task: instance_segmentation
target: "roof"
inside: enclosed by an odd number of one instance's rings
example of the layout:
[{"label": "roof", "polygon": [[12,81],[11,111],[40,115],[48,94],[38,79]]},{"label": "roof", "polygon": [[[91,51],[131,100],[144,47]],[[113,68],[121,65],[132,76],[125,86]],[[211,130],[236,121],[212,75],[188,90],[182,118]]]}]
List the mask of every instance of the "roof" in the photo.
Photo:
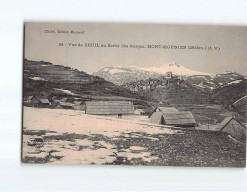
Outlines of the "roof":
[{"label": "roof", "polygon": [[59,104],[62,106],[73,107],[73,104],[72,103],[64,102],[59,101]]},{"label": "roof", "polygon": [[39,99],[40,102],[44,104],[49,104],[50,103],[48,99]]},{"label": "roof", "polygon": [[161,112],[155,112],[151,115],[150,120],[150,121],[157,124],[161,124],[162,120],[162,117],[163,113]]},{"label": "roof", "polygon": [[64,98],[60,99],[60,101],[64,102],[68,100],[68,98]]},{"label": "roof", "polygon": [[192,124],[196,124],[196,122],[191,112],[189,111],[184,111],[186,112],[168,113],[163,113],[163,116],[164,120],[167,125],[181,125]]},{"label": "roof", "polygon": [[105,115],[124,114],[134,114],[134,107],[132,102],[130,101],[86,101],[86,114]]},{"label": "roof", "polygon": [[149,117],[155,112],[156,112],[157,109],[163,113],[172,113],[179,112],[176,108],[172,107],[156,107],[153,111],[149,116]]},{"label": "roof", "polygon": [[74,105],[80,105],[84,102],[81,101],[74,101]]},{"label": "roof", "polygon": [[138,109],[134,110],[137,111],[141,113],[144,113],[144,110],[142,109]]},{"label": "roof", "polygon": [[228,123],[232,120],[234,120],[238,122],[240,124],[245,128],[247,128],[245,126],[234,118],[232,117],[226,117],[217,127],[215,130],[218,131],[220,131],[226,127]]},{"label": "roof", "polygon": [[34,96],[28,96],[27,100],[31,100]]},{"label": "roof", "polygon": [[160,111],[156,112],[152,112],[154,113],[150,116],[150,121],[156,123],[161,124],[162,120],[164,120],[165,124],[170,125],[183,125],[196,124],[196,122],[191,112],[189,111],[182,112],[164,113]]}]

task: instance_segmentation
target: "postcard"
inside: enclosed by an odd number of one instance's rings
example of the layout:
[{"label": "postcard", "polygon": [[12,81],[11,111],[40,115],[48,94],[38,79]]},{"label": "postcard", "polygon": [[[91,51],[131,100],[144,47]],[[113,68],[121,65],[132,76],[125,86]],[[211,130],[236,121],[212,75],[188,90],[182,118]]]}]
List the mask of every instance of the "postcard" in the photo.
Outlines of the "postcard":
[{"label": "postcard", "polygon": [[246,167],[247,68],[246,63],[247,41],[246,36],[247,28],[243,26],[152,24],[124,23],[51,23],[29,22],[24,24],[23,94],[22,163],[108,165],[215,167]]}]

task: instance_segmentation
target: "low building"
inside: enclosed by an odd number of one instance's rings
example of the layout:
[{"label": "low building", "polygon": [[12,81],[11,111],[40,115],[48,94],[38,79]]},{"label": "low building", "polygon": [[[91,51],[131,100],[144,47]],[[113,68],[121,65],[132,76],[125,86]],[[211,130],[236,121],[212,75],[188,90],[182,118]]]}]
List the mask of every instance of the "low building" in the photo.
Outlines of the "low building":
[{"label": "low building", "polygon": [[39,99],[34,95],[32,96],[28,96],[26,102],[24,102],[31,106],[33,106],[38,103]]},{"label": "low building", "polygon": [[144,115],[145,113],[143,109],[136,109],[134,112],[135,115]]},{"label": "low building", "polygon": [[171,107],[157,107],[151,114],[149,117],[150,118],[150,122],[158,124],[170,125],[174,126],[189,127],[194,127],[196,124],[194,117],[190,111],[179,111],[175,108]]},{"label": "low building", "polygon": [[73,104],[71,103],[59,101],[57,103],[57,108],[69,109],[73,109]]},{"label": "low building", "polygon": [[234,118],[232,117],[227,117],[217,126],[216,131],[221,131],[226,133],[230,135],[234,138],[238,140],[245,140],[246,138],[246,127],[241,123]]},{"label": "low building", "polygon": [[97,115],[116,115],[120,118],[124,115],[133,115],[134,113],[134,109],[133,102],[131,101],[86,101],[86,105],[85,112],[86,114]]},{"label": "low building", "polygon": [[39,98],[38,101],[33,105],[35,106],[47,108],[50,107],[50,101],[48,99],[44,98]]},{"label": "low building", "polygon": [[53,98],[50,102],[51,102],[51,108],[57,108],[59,100]]}]

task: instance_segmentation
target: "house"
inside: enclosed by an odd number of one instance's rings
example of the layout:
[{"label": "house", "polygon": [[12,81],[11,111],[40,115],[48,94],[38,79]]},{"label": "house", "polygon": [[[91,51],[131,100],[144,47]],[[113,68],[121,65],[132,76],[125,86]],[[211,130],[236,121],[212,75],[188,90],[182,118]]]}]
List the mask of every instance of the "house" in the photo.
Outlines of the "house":
[{"label": "house", "polygon": [[50,102],[51,104],[51,108],[56,108],[58,106],[59,100],[52,98]]},{"label": "house", "polygon": [[129,115],[134,114],[134,109],[133,102],[131,101],[86,101],[86,105],[85,112],[86,114],[97,115],[116,115],[120,118],[124,115]]},{"label": "house", "polygon": [[31,100],[35,98],[35,96],[28,96],[27,101],[26,99],[27,103],[31,103],[33,101]]},{"label": "house", "polygon": [[73,109],[73,104],[71,103],[59,101],[57,103],[57,108],[69,109]]},{"label": "house", "polygon": [[172,79],[172,72],[166,72],[165,75],[166,79],[168,79],[168,80]]},{"label": "house", "polygon": [[175,108],[171,107],[158,107],[150,114],[149,119],[150,117],[150,122],[158,124],[162,124],[175,126],[188,127],[194,127],[196,124],[196,122],[191,112],[189,111],[179,111]]},{"label": "house", "polygon": [[38,98],[38,100],[34,105],[34,106],[43,107],[50,107],[50,101],[46,98]]},{"label": "house", "polygon": [[215,130],[217,131],[221,131],[226,133],[230,135],[234,138],[240,140],[245,140],[246,138],[246,127],[234,118],[232,117],[226,117],[217,127]]},{"label": "house", "polygon": [[33,106],[38,103],[39,100],[38,99],[35,95],[31,96],[28,96],[27,100],[26,101],[27,104]]},{"label": "house", "polygon": [[134,112],[135,115],[144,115],[145,113],[143,109],[136,109]]},{"label": "house", "polygon": [[73,109],[74,108],[76,110],[85,110],[85,104],[81,101],[74,101]]}]

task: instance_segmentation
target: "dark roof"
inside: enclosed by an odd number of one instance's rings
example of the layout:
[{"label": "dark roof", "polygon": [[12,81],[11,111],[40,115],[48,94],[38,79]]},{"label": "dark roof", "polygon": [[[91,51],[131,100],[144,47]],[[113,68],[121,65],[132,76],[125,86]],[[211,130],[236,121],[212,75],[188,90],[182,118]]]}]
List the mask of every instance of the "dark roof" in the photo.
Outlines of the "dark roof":
[{"label": "dark roof", "polygon": [[237,121],[237,122],[245,128],[247,128],[245,126],[234,118],[232,117],[226,117],[217,127],[215,130],[218,131],[220,131],[225,128],[230,121],[233,120]]},{"label": "dark roof", "polygon": [[106,115],[123,114],[134,114],[134,107],[132,102],[130,101],[86,101],[86,114],[102,115]]}]

